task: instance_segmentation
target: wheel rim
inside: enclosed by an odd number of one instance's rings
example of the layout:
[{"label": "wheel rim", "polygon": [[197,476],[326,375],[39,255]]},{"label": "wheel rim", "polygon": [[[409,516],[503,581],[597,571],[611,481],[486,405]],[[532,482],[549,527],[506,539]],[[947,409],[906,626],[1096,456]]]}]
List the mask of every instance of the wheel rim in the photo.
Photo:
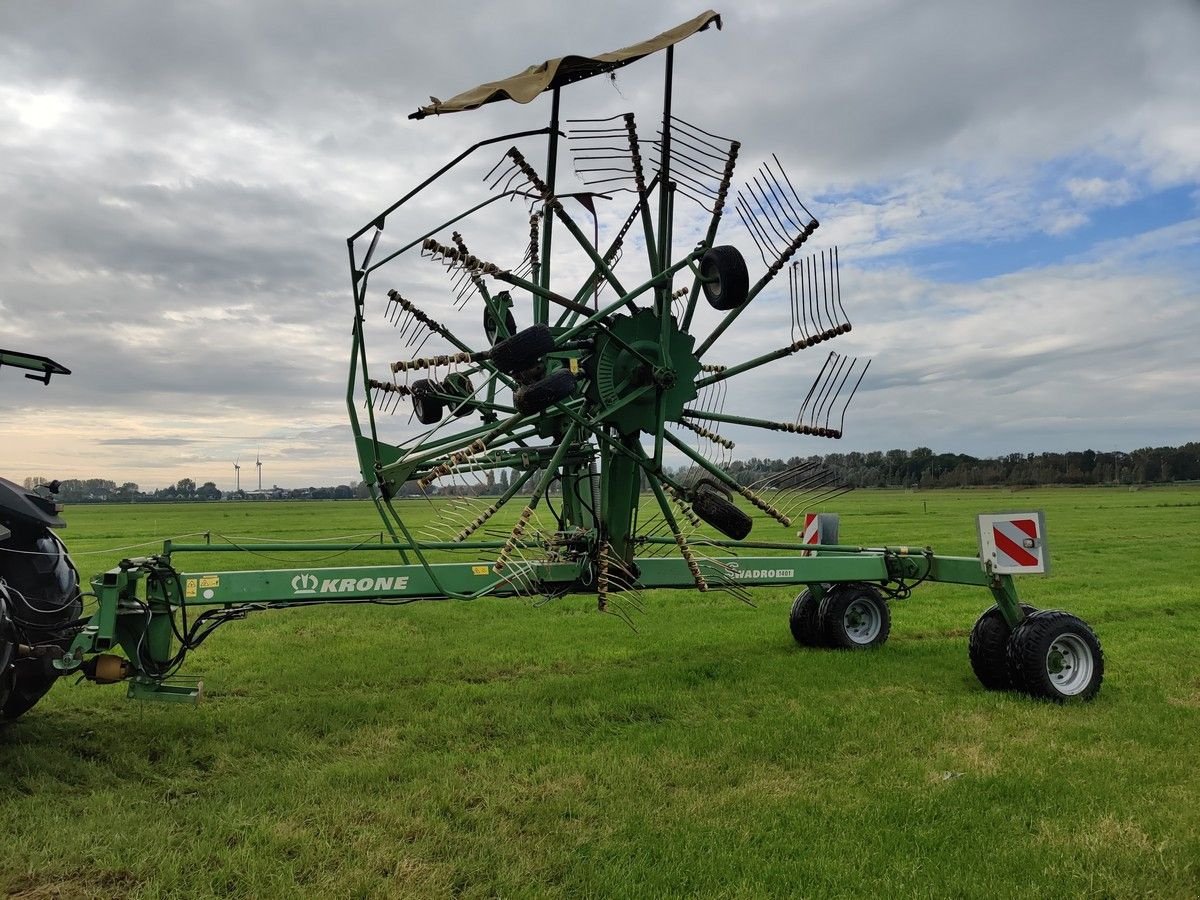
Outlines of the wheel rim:
[{"label": "wheel rim", "polygon": [[1073,633],[1067,633],[1058,637],[1051,643],[1046,656],[1046,669],[1051,682],[1061,694],[1069,696],[1081,693],[1091,681],[1095,666],[1095,662],[1092,650],[1080,635]]},{"label": "wheel rim", "polygon": [[846,609],[843,619],[845,632],[852,641],[859,644],[869,644],[878,637],[882,627],[882,617],[876,605],[867,599],[855,599]]}]

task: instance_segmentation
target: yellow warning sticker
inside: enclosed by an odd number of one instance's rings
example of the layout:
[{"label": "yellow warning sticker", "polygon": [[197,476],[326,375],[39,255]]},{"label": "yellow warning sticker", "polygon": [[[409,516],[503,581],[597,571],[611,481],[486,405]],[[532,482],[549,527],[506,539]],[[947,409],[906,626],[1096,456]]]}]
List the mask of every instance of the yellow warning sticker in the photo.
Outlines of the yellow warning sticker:
[{"label": "yellow warning sticker", "polygon": [[489,572],[489,567],[485,565],[477,565],[472,567],[472,571],[474,575],[487,575]]},{"label": "yellow warning sticker", "polygon": [[202,588],[214,588],[219,586],[220,582],[219,576],[215,575],[206,575],[199,578],[199,586]]},{"label": "yellow warning sticker", "polygon": [[569,360],[569,369],[572,375],[577,375],[579,372],[579,362],[578,358],[572,357]]},{"label": "yellow warning sticker", "polygon": [[196,578],[187,578],[185,585],[185,598],[195,598],[197,595],[197,589],[198,583]]}]

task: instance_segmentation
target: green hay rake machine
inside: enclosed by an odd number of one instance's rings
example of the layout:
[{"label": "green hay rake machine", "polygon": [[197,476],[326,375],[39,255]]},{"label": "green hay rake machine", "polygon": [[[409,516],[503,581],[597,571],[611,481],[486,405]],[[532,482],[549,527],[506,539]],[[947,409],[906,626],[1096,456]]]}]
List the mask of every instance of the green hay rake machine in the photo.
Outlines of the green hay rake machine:
[{"label": "green hay rake machine", "polygon": [[[821,347],[852,330],[842,302],[838,251],[806,248],[818,227],[776,156],[767,158],[734,190],[740,144],[678,118],[672,106],[675,45],[721,21],[711,10],[646,42],[595,57],[565,56],[421,108],[410,119],[447,115],[506,100],[528,103],[549,93],[548,125],[480,141],[460,154],[347,239],[354,308],[347,404],[361,470],[386,527],[381,565],[192,573],[175,568],[177,554],[240,550],[230,545],[165,543],[162,554],[126,561],[91,582],[99,608],[88,618],[59,623],[75,635],[44,652],[59,673],[80,672],[97,683],[127,681],[130,696],[191,702],[200,686],[177,675],[184,658],[221,624],[258,611],[318,604],[403,603],[426,599],[595,595],[598,609],[630,623],[643,591],[661,587],[716,591],[747,601],[752,587],[803,586],[789,614],[793,638],[806,647],[861,649],[881,646],[890,634],[889,602],[927,581],[984,587],[995,601],[970,632],[969,659],[982,685],[1060,701],[1095,697],[1103,676],[1102,650],[1090,627],[1073,615],[1019,604],[1012,574],[1045,571],[1044,523],[1036,513],[980,517],[980,557],[944,557],[927,549],[838,544],[830,517],[812,513],[845,490],[833,471],[809,462],[748,486],[727,472],[734,443],[722,429],[764,429],[818,439],[840,439],[848,407],[869,363]],[[559,115],[565,86],[614,71],[654,53],[666,60],[661,115],[646,132],[632,113],[575,121]],[[786,421],[725,413],[724,402],[738,378],[813,350],[821,357],[815,381],[795,394],[799,412]],[[790,305],[790,332],[779,348],[737,360],[717,356],[718,340],[758,306],[773,313]],[[400,497],[438,495],[437,525],[418,532],[405,521]],[[418,214],[463,196],[462,211],[430,227],[408,227]],[[364,550],[357,543],[256,544],[263,551]],[[738,248],[717,238],[728,220],[757,257],[752,268]],[[30,589],[0,593],[8,610],[25,611]],[[558,162],[568,154],[574,163],[573,190],[562,191]],[[368,342],[409,348],[405,357],[368,355]],[[18,647],[21,615],[9,614],[7,647]],[[435,317],[410,297],[441,296]],[[464,186],[455,179],[474,165],[486,175]],[[468,562],[435,561],[451,551],[467,554]]]}]

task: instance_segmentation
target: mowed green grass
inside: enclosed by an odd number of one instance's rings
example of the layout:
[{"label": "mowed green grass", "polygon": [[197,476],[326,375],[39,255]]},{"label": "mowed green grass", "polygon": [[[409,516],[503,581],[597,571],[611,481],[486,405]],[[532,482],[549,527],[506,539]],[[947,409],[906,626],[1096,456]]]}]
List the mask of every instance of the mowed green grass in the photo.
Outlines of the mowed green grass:
[{"label": "mowed green grass", "polygon": [[[18,897],[862,896],[1197,897],[1200,888],[1200,488],[854,493],[836,502],[846,543],[933,545],[939,552],[975,554],[974,513],[1039,507],[1047,512],[1053,573],[1019,580],[1024,599],[1040,607],[1064,607],[1090,621],[1104,643],[1108,676],[1093,704],[1061,707],[981,690],[966,661],[967,630],[991,598],[979,589],[931,585],[894,607],[893,637],[878,653],[850,654],[798,649],[787,630],[791,590],[755,589],[755,609],[720,594],[649,592],[635,633],[579,596],[540,606],[518,599],[271,612],[227,626],[190,658],[184,671],[205,676],[207,702],[195,707],[127,702],[122,687],[62,682],[26,718],[0,731],[0,888]],[[218,535],[329,538],[379,531],[369,503],[74,507],[65,536],[85,572],[152,548],[97,552],[205,530]],[[286,565],[281,558],[179,556],[176,564],[193,570]],[[315,554],[295,565],[338,565],[363,559]],[[413,521],[444,517],[444,509],[413,502]],[[755,537],[784,536],[784,530],[758,518]]]}]

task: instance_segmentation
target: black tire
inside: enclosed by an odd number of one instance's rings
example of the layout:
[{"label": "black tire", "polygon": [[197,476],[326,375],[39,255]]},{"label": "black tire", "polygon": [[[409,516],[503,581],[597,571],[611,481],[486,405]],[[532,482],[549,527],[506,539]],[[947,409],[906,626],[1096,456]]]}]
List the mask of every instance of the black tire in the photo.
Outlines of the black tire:
[{"label": "black tire", "polygon": [[886,642],[890,633],[891,620],[889,607],[883,595],[875,587],[865,584],[845,584],[834,586],[821,601],[818,616],[826,645],[835,649],[862,650],[880,647]]},{"label": "black tire", "polygon": [[749,278],[747,266],[741,253],[733,245],[714,246],[702,256],[699,268],[702,279],[714,279],[702,282],[705,298],[714,309],[725,311],[735,309],[747,301],[749,290]]},{"label": "black tire", "polygon": [[523,415],[537,414],[572,395],[577,385],[576,377],[567,369],[557,369],[537,382],[517,390],[514,398],[516,407]]},{"label": "black tire", "polygon": [[[53,667],[51,659],[20,659],[12,665],[10,671],[11,679],[8,692],[0,712],[4,720],[15,720],[34,706],[50,689],[61,673]],[[64,647],[64,651],[69,647],[69,640]]]},{"label": "black tire", "polygon": [[[483,320],[483,327],[489,344],[495,344],[499,331],[496,318],[489,307],[485,305]],[[513,335],[517,332],[515,318],[510,308],[504,312],[505,331],[507,336]],[[499,295],[494,299],[499,299]]]},{"label": "black tire", "polygon": [[[66,626],[80,617],[82,610],[78,573],[61,541],[50,531],[41,529],[25,533],[16,533],[0,547],[0,576],[5,582],[7,619],[6,628],[13,633],[1,638],[11,645],[9,638],[18,638],[22,644],[54,644],[65,650],[69,648],[72,637]],[[16,661],[0,670],[0,716],[9,720],[17,718],[37,703],[60,676],[49,658],[33,658]]]},{"label": "black tire", "polygon": [[754,524],[750,517],[722,495],[711,489],[701,489],[693,494],[691,506],[697,516],[714,528],[733,540],[742,540],[748,536]]},{"label": "black tire", "polygon": [[1060,610],[1042,610],[1029,616],[1013,630],[1007,649],[1010,676],[1014,688],[1033,697],[1059,703],[1071,701],[1088,701],[1094,698],[1100,689],[1104,671],[1104,658],[1099,640],[1089,626],[1079,618]]},{"label": "black tire", "polygon": [[[1007,655],[1008,642],[1012,632],[997,606],[994,605],[979,616],[971,630],[968,645],[968,653],[972,669],[984,688],[990,690],[1007,690],[1012,688]],[[1027,616],[1037,611],[1034,607],[1021,603],[1021,608]]]},{"label": "black tire", "polygon": [[437,424],[443,417],[444,408],[442,400],[434,395],[438,389],[438,384],[428,379],[418,379],[411,384],[413,406],[416,417],[421,424],[428,425]]},{"label": "black tire", "polygon": [[450,405],[451,414],[456,417],[463,417],[470,414],[474,409],[474,405],[469,401],[474,393],[474,386],[469,376],[456,372],[448,375],[441,385],[441,392],[450,397],[456,398],[456,402]]},{"label": "black tire", "polygon": [[510,375],[532,368],[549,352],[554,349],[554,339],[548,326],[544,324],[537,324],[517,332],[508,338],[497,343],[491,350],[491,360],[498,369]]},{"label": "black tire", "polygon": [[796,642],[804,646],[817,648],[826,646],[824,634],[819,621],[819,611],[820,601],[806,588],[794,600],[789,616],[789,624],[792,635]]},{"label": "black tire", "polygon": [[733,494],[732,489],[725,484],[712,477],[704,476],[697,480],[694,487],[695,491],[706,490],[712,490],[732,501]]}]

